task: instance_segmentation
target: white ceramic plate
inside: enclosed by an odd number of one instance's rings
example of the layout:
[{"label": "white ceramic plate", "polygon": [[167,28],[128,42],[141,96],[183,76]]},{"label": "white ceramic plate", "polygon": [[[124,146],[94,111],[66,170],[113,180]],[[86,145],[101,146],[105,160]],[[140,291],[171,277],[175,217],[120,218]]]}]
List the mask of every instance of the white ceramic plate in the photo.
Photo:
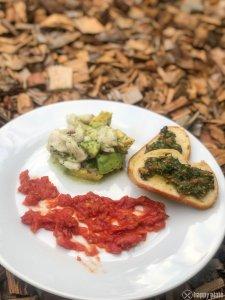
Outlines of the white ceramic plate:
[{"label": "white ceramic plate", "polygon": [[[129,152],[128,158],[156,134],[165,125],[173,125],[173,122],[155,113],[133,106],[112,102],[88,100],[61,103],[40,108],[22,116],[9,123],[0,130],[0,186],[1,190],[0,209],[0,263],[13,273],[22,279],[40,288],[65,297],[77,299],[93,299],[98,300],[105,299],[139,299],[156,295],[175,287],[187,280],[201,269],[215,253],[223,238],[225,229],[225,185],[223,175],[214,158],[198,140],[189,134],[192,148],[191,161],[198,161],[203,159],[213,168],[219,183],[219,196],[216,205],[207,211],[200,211],[168,201],[161,197],[144,191],[138,188],[131,183],[125,171],[110,176],[102,182],[93,184],[76,181],[63,175],[48,162],[49,155],[45,147],[48,136],[51,130],[65,126],[66,115],[72,112],[79,114],[90,113],[98,113],[102,110],[107,110],[113,112],[113,120],[112,125],[121,129],[136,140]],[[32,176],[48,175],[61,192],[65,192],[75,195],[92,191],[115,199],[124,195],[138,196],[144,194],[155,200],[159,200],[165,203],[169,217],[166,228],[158,233],[149,234],[147,240],[135,248],[121,255],[113,255],[101,253],[101,265],[95,265],[95,261],[87,261],[88,266],[92,265],[96,272],[92,273],[83,265],[75,259],[75,252],[66,250],[56,246],[52,233],[42,230],[36,235],[32,234],[28,227],[20,223],[20,216],[26,209],[20,204],[23,198],[17,191],[19,173],[25,169],[29,169]]]}]

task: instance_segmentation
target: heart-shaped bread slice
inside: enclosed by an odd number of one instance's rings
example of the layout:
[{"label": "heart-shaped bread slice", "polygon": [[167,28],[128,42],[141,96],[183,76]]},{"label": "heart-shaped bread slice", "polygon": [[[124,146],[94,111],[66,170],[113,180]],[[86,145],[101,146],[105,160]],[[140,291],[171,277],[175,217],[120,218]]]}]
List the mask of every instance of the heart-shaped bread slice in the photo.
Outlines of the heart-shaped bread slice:
[{"label": "heart-shaped bread slice", "polygon": [[[158,150],[154,150],[147,153],[142,152],[137,155],[136,154],[129,160],[128,167],[128,174],[131,180],[138,186],[151,192],[157,193],[169,199],[200,209],[206,209],[212,206],[216,201],[218,193],[218,184],[215,175],[208,164],[203,161],[196,163],[188,163],[184,156],[174,149],[160,149]],[[154,176],[155,169],[151,169],[151,164],[147,164],[149,169],[146,169],[146,162],[149,158],[151,163],[153,157],[159,161],[164,162],[163,166],[165,167],[165,158],[169,157],[179,166],[183,169],[195,171],[196,173],[196,168],[204,171],[208,171],[211,173],[198,171],[197,172],[201,174],[200,177],[188,180],[184,177],[183,182],[179,180],[179,184],[184,184],[183,188],[196,189],[197,186],[200,187],[201,193],[205,196],[199,197],[191,195],[186,194],[182,194],[175,184],[171,181],[170,175],[166,177],[157,173]],[[210,184],[210,188],[207,192],[202,190],[203,182],[204,184],[203,177],[208,175],[211,180]],[[151,176],[147,177],[143,178],[143,172],[150,172]],[[192,169],[187,169],[187,167],[192,167]],[[161,167],[156,170],[159,172]],[[192,181],[192,185],[190,185],[191,180],[196,180]],[[173,178],[173,170],[171,173]],[[178,177],[182,178],[182,174]]]}]

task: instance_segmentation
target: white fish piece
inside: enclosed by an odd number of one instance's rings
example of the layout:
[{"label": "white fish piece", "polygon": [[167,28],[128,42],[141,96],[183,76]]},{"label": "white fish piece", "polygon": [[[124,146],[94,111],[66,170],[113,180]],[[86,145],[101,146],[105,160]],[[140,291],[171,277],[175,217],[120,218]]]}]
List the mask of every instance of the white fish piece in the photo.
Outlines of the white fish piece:
[{"label": "white fish piece", "polygon": [[101,148],[104,152],[111,153],[115,152],[114,148],[113,147],[109,147],[102,145],[101,144]]},{"label": "white fish piece", "polygon": [[85,130],[81,124],[79,124],[76,126],[77,127],[71,130],[68,130],[67,133],[68,134],[77,142],[78,142],[78,143],[83,141],[84,139],[85,134]]},{"label": "white fish piece", "polygon": [[61,132],[61,130],[57,130],[57,129],[52,132],[51,133],[48,140],[48,149],[50,149],[52,147],[56,150],[60,152],[67,152],[67,147],[66,145],[64,133]]},{"label": "white fish piece", "polygon": [[66,142],[67,152],[75,157],[76,162],[81,162],[87,159],[87,155],[84,150],[80,147],[79,147],[77,143],[72,137],[68,136]]},{"label": "white fish piece", "polygon": [[85,124],[89,124],[92,119],[95,116],[91,114],[86,114],[78,116],[75,114],[69,114],[67,117],[67,124],[70,126],[75,127],[80,123],[81,125],[81,122]]},{"label": "white fish piece", "polygon": [[94,116],[93,114],[83,114],[85,115],[80,115],[79,118],[83,123],[88,124],[90,123]]},{"label": "white fish piece", "polygon": [[76,128],[77,125],[81,123],[77,115],[73,114],[71,114],[67,116],[67,119],[68,129],[72,129]]},{"label": "white fish piece", "polygon": [[102,126],[98,131],[98,140],[102,145],[103,148],[110,148],[117,145],[117,137],[116,133],[113,129],[108,126]]}]

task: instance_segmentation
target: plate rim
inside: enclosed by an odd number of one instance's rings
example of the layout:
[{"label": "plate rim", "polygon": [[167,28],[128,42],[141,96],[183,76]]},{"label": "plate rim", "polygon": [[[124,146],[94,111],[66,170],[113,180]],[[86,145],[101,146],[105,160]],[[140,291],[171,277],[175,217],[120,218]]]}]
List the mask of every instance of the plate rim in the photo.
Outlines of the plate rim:
[{"label": "plate rim", "polygon": [[[43,106],[38,107],[22,115],[18,116],[14,119],[8,122],[0,128],[0,133],[8,128],[13,123],[19,119],[25,118],[29,115],[35,114],[37,111],[46,110],[54,106],[62,106],[71,103],[82,103],[87,102],[91,103],[95,102],[100,103],[110,103],[114,105],[123,106],[140,110],[147,112],[149,111],[153,114],[161,117],[168,121],[173,123],[182,128],[194,139],[200,143],[211,156],[213,161],[214,161],[220,170],[221,175],[224,176],[220,167],[216,160],[212,154],[205,146],[201,141],[190,132],[183,127],[178,124],[174,121],[165,116],[155,112],[142,107],[125,103],[108,100],[98,99],[79,99],[77,100],[71,100],[54,103]],[[135,297],[127,297],[126,296],[126,300],[137,300],[146,299],[150,297],[154,297],[165,293],[181,285],[186,282],[195,275],[202,270],[213,257],[220,246],[224,238],[225,234],[225,223],[224,221],[222,230],[220,230],[220,235],[217,235],[218,237],[212,248],[210,253],[203,258],[198,264],[194,271],[190,271],[187,276],[180,281],[173,284],[171,283],[168,287],[164,289],[162,288],[160,292],[153,292],[150,296],[146,294],[146,295]],[[3,259],[0,252],[0,264],[7,270],[13,274],[20,279],[33,286],[49,293],[70,299],[91,300],[100,300],[94,296],[86,298],[87,297],[78,298],[74,295],[65,292],[61,292],[39,283],[29,278],[18,271],[12,266],[4,258]],[[114,300],[116,298],[107,298],[108,300],[112,299]],[[121,298],[117,297],[117,299],[125,299],[124,297]],[[224,186],[225,188],[225,181]]]}]

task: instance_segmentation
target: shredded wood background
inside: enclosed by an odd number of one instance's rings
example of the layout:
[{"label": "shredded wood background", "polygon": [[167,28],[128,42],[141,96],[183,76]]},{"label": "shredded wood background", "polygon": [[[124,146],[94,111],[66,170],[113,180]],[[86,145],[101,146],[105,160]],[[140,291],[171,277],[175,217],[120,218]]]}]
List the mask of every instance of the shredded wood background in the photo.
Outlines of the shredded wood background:
[{"label": "shredded wood background", "polygon": [[[118,101],[138,105],[167,116],[188,129],[202,141],[214,155],[221,167],[225,171],[225,0],[185,0],[181,1],[151,0],[15,0],[0,0],[0,125],[3,125],[15,117],[39,106],[66,100],[88,98],[97,98]],[[224,269],[225,255],[225,245],[222,245],[216,256],[203,271],[181,287],[164,295],[160,299],[180,299],[181,292],[185,289],[207,292],[220,291],[224,288],[225,273]],[[58,298],[37,290],[19,281],[10,273],[0,268],[1,299],[23,299],[29,300]]]}]

